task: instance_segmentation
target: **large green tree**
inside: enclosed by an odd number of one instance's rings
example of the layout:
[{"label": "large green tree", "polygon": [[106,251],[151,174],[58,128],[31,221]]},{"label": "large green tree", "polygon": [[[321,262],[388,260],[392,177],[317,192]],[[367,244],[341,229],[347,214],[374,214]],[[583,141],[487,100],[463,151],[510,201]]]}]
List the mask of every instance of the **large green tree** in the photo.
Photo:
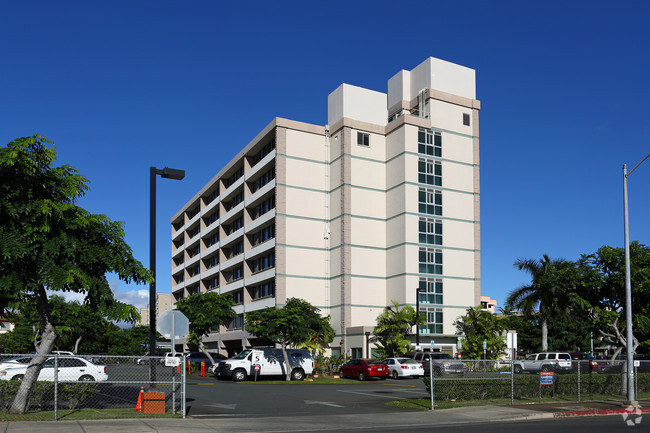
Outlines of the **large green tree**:
[{"label": "large green tree", "polygon": [[259,337],[281,345],[285,364],[286,380],[290,380],[291,370],[286,351],[287,347],[298,346],[321,336],[325,343],[329,343],[333,340],[334,332],[330,324],[330,318],[321,316],[318,309],[305,300],[291,297],[283,308],[275,307],[246,313],[245,324],[245,330]]},{"label": "large green tree", "polygon": [[[466,314],[454,322],[458,334],[462,334],[466,336],[462,341],[462,352],[464,358],[477,360],[485,357],[485,359],[496,359],[504,350],[506,346],[504,338],[502,334],[505,329],[504,324],[501,319],[480,306],[468,308]],[[485,352],[483,346],[484,341],[486,345]]]},{"label": "large green tree", "polygon": [[506,299],[506,308],[518,309],[528,316],[538,314],[541,327],[541,338],[542,350],[548,350],[548,321],[550,316],[558,311],[565,311],[569,304],[568,288],[572,283],[572,279],[575,275],[573,263],[562,259],[551,259],[545,254],[541,260],[529,259],[520,259],[513,263],[515,267],[528,273],[531,278],[530,284],[526,284],[512,291]]},{"label": "large green tree", "polygon": [[[625,330],[626,326],[625,315],[625,271],[624,248],[616,248],[608,246],[603,246],[594,254],[581,256],[578,266],[581,276],[581,296],[586,302],[585,312],[590,315],[604,341],[617,347],[614,357],[620,353],[627,345]],[[632,297],[633,319],[633,336],[632,347],[634,352],[642,342],[647,346],[650,341],[650,248],[635,241],[630,244],[630,270]]]},{"label": "large green tree", "polygon": [[377,349],[381,357],[393,357],[400,356],[408,351],[410,347],[411,341],[409,337],[414,326],[418,324],[422,325],[426,323],[423,313],[418,319],[415,309],[407,304],[400,309],[398,301],[392,301],[392,305],[385,307],[381,314],[377,318],[377,324],[373,332]]},{"label": "large green tree", "polygon": [[203,338],[209,334],[213,329],[217,329],[221,325],[225,325],[229,322],[235,319],[237,315],[232,308],[235,304],[231,293],[219,294],[215,292],[208,292],[206,293],[196,293],[182,299],[177,303],[177,307],[188,319],[190,323],[189,328],[188,343],[196,345],[200,351],[201,351],[214,363],[211,355],[205,348],[203,342]]},{"label": "large green tree", "polygon": [[24,413],[33,387],[48,353],[52,350],[58,335],[50,310],[46,290],[84,293],[86,305],[106,312],[108,318],[135,321],[139,314],[134,307],[118,302],[114,297],[106,277],[110,271],[126,282],[146,283],[152,278],[144,266],[133,257],[132,251],[125,241],[123,223],[111,221],[106,215],[93,214],[78,206],[77,201],[88,189],[88,180],[70,165],[54,166],[57,154],[50,141],[39,135],[17,139],[0,148],[0,307],[2,314],[26,301],[34,301],[39,318],[36,352],[10,409],[14,413]]}]

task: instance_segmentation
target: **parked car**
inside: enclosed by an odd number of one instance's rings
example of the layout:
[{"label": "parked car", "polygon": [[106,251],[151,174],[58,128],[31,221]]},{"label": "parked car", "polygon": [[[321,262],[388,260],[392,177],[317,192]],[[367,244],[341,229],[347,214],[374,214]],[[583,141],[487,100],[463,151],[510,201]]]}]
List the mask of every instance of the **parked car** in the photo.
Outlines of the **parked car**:
[{"label": "parked car", "polygon": [[432,373],[436,376],[451,375],[459,375],[468,373],[468,368],[467,364],[459,360],[455,359],[447,353],[441,352],[414,352],[409,355],[416,361],[421,363],[423,367],[425,376],[431,375],[430,367],[434,368]]},{"label": "parked car", "polygon": [[424,375],[424,370],[421,363],[412,359],[400,357],[401,358],[387,358],[381,361],[389,367],[390,375],[394,380],[402,377],[411,377],[416,378]]},{"label": "parked car", "polygon": [[[51,358],[50,356],[44,363],[37,380],[42,381],[54,381],[54,371],[55,361],[57,362],[58,372],[58,380],[62,382],[93,381],[106,381],[108,378],[106,366],[93,364],[81,357],[66,357]],[[26,373],[27,365],[10,368],[0,371],[0,380],[22,380]]]},{"label": "parked car", "polygon": [[577,371],[579,365],[580,372],[591,372],[604,373],[609,367],[609,362],[605,360],[596,359],[593,355],[585,352],[568,352],[571,356],[573,364],[572,370]]},{"label": "parked car", "polygon": [[[149,364],[150,358],[151,358],[149,354],[150,353],[145,353],[142,357],[138,358],[136,358],[135,363],[139,365],[144,365]],[[164,358],[162,358],[166,355],[163,353],[157,352],[154,357],[154,361],[164,364]]]},{"label": "parked car", "polygon": [[5,359],[0,362],[0,371],[8,368],[13,368],[18,367],[29,364],[33,357],[34,356],[24,356],[20,357],[17,357]]},{"label": "parked car", "polygon": [[348,377],[357,378],[361,381],[366,380],[366,378],[374,377],[378,377],[383,380],[389,377],[390,372],[389,368],[382,360],[374,359],[352,359],[339,368],[339,374],[341,378]]},{"label": "parked car", "polygon": [[535,353],[527,356],[525,360],[515,360],[513,368],[515,374],[526,372],[530,372],[535,373],[540,372],[570,372],[573,367],[571,355],[567,352],[544,352],[540,353]]},{"label": "parked car", "polygon": [[[249,376],[259,376],[286,375],[286,369],[282,349],[272,348],[261,348],[257,349],[246,349],[234,357],[219,361],[212,366],[211,371],[219,378],[231,378],[235,381],[244,381]],[[310,352],[305,349],[286,349],[290,370],[290,379],[299,381],[303,380],[305,376],[313,373],[314,365],[314,361]]]},{"label": "parked car", "polygon": [[[200,364],[201,362],[205,362],[205,367],[210,368],[213,364],[208,357],[202,352],[190,352],[185,355],[187,361],[194,363]],[[219,364],[219,361],[227,359],[227,357],[221,354],[217,353],[209,352],[213,359],[215,364]]]}]

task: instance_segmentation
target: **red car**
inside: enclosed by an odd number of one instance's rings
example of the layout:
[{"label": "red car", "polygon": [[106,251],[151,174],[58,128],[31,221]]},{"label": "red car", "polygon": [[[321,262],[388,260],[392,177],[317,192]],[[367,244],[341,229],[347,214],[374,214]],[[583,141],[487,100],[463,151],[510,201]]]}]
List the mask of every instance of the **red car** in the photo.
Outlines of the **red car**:
[{"label": "red car", "polygon": [[579,364],[580,372],[595,372],[604,373],[609,367],[609,362],[605,360],[601,360],[597,359],[590,354],[583,352],[570,352],[573,362],[573,369],[577,370]]},{"label": "red car", "polygon": [[390,375],[389,367],[380,360],[376,359],[352,359],[340,367],[340,378],[348,377],[357,378],[361,381],[371,377],[378,377],[384,381]]}]

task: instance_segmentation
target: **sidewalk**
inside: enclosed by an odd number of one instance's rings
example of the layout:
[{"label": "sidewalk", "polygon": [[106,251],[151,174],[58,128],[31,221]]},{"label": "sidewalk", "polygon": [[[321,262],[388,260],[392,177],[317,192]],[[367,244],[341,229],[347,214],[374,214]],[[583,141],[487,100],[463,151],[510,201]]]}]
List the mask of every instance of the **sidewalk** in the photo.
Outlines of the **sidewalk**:
[{"label": "sidewalk", "polygon": [[[135,433],[174,432],[200,433],[251,432],[297,432],[326,426],[331,429],[350,430],[357,428],[376,428],[378,432],[393,426],[409,427],[430,426],[434,421],[437,426],[473,423],[519,421],[556,418],[570,416],[589,416],[623,414],[625,409],[620,401],[603,401],[595,402],[526,404],[528,405],[463,407],[425,412],[408,412],[408,416],[403,416],[405,412],[399,412],[401,416],[396,416],[395,412],[368,414],[281,417],[223,417],[192,419],[134,419],[71,421],[13,422],[0,423],[0,433],[82,433],[123,432]],[[650,413],[650,400],[641,400],[642,413]]]}]

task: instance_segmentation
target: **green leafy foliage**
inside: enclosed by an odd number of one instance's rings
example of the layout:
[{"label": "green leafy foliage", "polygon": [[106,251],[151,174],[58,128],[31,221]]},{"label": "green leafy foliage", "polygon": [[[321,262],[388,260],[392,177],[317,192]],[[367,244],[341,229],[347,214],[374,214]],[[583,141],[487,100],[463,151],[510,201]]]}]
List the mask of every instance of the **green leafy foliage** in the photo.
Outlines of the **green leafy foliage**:
[{"label": "green leafy foliage", "polygon": [[[285,365],[289,365],[286,353],[286,347],[297,347],[311,341],[321,340],[327,345],[333,340],[335,333],[329,322],[329,316],[323,318],[319,313],[319,309],[313,306],[307,301],[297,298],[290,298],[283,308],[274,307],[247,313],[245,320],[245,329],[256,336],[282,346]],[[290,377],[290,372],[287,367],[287,381]]]},{"label": "green leafy foliage", "polygon": [[0,314],[6,314],[26,302],[34,302],[38,313],[38,332],[41,337],[36,346],[37,355],[31,363],[33,367],[22,382],[11,411],[22,414],[26,409],[29,393],[34,385],[43,362],[55,343],[57,335],[48,303],[46,290],[82,293],[85,297],[85,304],[109,318],[134,322],[140,317],[136,309],[116,300],[106,278],[107,273],[113,273],[126,282],[145,283],[151,281],[151,275],[141,263],[134,258],[131,249],[124,240],[125,233],[122,223],[112,221],[105,215],[90,213],[76,204],[88,189],[88,180],[69,165],[54,166],[56,151],[48,146],[51,142],[39,135],[17,139],[0,148],[0,270]]},{"label": "green leafy foliage", "polygon": [[231,294],[219,294],[215,292],[209,292],[205,293],[196,293],[182,299],[177,303],[177,307],[188,319],[190,323],[189,330],[188,343],[196,345],[202,349],[202,341],[203,337],[208,335],[213,329],[218,329],[220,325],[225,325],[229,322],[237,317],[237,315],[232,308],[235,304]]},{"label": "green leafy foliage", "polygon": [[[505,329],[504,324],[500,318],[479,306],[468,308],[466,315],[462,316],[454,323],[459,334],[466,335],[462,342],[462,354],[465,359],[496,359],[503,353],[506,346],[502,333]],[[487,345],[484,353],[483,345],[484,341]]]},{"label": "green leafy foliage", "polygon": [[422,313],[418,319],[415,309],[408,305],[400,308],[398,302],[392,300],[392,306],[387,306],[377,318],[377,325],[372,333],[375,335],[377,350],[381,358],[399,356],[405,353],[409,350],[411,341],[408,337],[411,333],[412,328],[417,324],[423,325],[426,322]]}]

